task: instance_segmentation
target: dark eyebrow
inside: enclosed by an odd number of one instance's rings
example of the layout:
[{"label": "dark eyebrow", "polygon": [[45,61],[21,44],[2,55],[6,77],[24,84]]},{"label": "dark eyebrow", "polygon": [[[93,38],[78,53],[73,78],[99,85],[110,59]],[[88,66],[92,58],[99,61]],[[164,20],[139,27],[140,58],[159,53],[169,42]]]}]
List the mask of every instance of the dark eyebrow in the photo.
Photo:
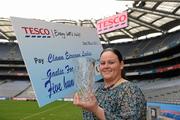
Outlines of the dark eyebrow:
[{"label": "dark eyebrow", "polygon": [[[106,61],[109,62],[110,61],[111,62],[115,62],[119,60],[116,59],[111,59]],[[100,62],[106,62],[104,60],[100,60]]]}]

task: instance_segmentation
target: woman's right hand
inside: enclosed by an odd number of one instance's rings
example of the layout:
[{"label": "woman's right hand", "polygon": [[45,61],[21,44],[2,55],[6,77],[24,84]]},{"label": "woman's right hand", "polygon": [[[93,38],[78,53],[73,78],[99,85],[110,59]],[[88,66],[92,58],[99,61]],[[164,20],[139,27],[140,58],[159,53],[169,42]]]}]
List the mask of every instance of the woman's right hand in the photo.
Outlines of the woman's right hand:
[{"label": "woman's right hand", "polygon": [[73,104],[79,107],[81,107],[81,108],[94,113],[97,117],[98,118],[100,119],[98,120],[105,120],[104,110],[99,106],[96,98],[94,94],[91,92],[90,94],[89,92],[88,99],[87,101],[81,101],[80,96],[79,97],[78,93],[75,93],[74,97]]},{"label": "woman's right hand", "polygon": [[97,110],[98,106],[97,100],[94,94],[93,93],[89,93],[88,96],[87,100],[86,101],[82,101],[80,98],[79,94],[77,93],[75,93],[74,97],[73,104],[86,110],[91,112],[95,112]]}]

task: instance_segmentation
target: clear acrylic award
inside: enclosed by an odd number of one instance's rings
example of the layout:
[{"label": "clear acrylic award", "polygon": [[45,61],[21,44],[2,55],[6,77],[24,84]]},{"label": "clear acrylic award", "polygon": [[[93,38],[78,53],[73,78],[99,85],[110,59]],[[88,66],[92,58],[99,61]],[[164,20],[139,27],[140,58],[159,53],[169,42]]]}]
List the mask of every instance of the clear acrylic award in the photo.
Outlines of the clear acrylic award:
[{"label": "clear acrylic award", "polygon": [[89,57],[85,58],[85,57],[83,58],[79,58],[75,60],[75,67],[74,72],[75,78],[75,82],[77,89],[78,94],[79,94],[81,102],[82,101],[90,101],[88,97],[89,94],[93,92],[94,92],[95,75],[95,59]]}]

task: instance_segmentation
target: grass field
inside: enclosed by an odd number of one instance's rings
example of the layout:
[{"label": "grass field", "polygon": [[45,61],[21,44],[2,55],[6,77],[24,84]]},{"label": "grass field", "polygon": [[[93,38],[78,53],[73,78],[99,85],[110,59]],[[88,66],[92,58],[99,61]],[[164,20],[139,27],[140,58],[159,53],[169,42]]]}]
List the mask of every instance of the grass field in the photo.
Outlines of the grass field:
[{"label": "grass field", "polygon": [[58,101],[55,102],[47,105],[41,108],[38,107],[38,105],[36,101],[22,101],[4,100],[0,100],[0,120],[82,120],[82,110],[72,104],[72,102]]}]

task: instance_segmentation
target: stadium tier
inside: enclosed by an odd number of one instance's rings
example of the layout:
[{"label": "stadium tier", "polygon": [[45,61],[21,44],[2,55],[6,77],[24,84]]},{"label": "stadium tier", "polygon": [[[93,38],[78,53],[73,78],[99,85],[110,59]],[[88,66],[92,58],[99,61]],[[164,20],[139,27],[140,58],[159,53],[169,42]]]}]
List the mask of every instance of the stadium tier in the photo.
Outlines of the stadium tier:
[{"label": "stadium tier", "polygon": [[[180,32],[177,32],[169,34],[165,36],[149,39],[142,41],[136,41],[124,43],[119,43],[107,45],[108,44],[103,44],[103,48],[110,47],[114,47],[119,49],[123,53],[125,61],[125,69],[126,77],[133,82],[135,82],[140,85],[144,92],[146,96],[147,100],[152,101],[170,102],[179,103],[178,95],[180,94],[180,91],[171,88],[175,86],[180,86],[179,78],[180,72],[180,62],[179,64],[180,58]],[[0,59],[0,77],[1,81],[0,88],[2,90],[0,94],[1,98],[3,96],[11,98],[14,97],[25,97],[29,98],[29,94],[34,99],[34,93],[32,89],[33,88],[27,85],[30,84],[28,75],[17,43],[11,42],[5,43],[0,43],[0,52],[2,52]],[[23,86],[20,90],[12,90],[12,94],[8,89],[3,89],[6,88],[11,87],[12,83],[18,86],[18,84],[29,83]],[[168,96],[176,96],[174,101],[174,97],[170,101]],[[172,90],[166,93],[167,89]],[[128,46],[132,46],[130,50],[128,48]],[[128,51],[135,51],[130,53]],[[141,48],[143,45],[143,51]],[[157,92],[151,92],[155,90]]]}]

